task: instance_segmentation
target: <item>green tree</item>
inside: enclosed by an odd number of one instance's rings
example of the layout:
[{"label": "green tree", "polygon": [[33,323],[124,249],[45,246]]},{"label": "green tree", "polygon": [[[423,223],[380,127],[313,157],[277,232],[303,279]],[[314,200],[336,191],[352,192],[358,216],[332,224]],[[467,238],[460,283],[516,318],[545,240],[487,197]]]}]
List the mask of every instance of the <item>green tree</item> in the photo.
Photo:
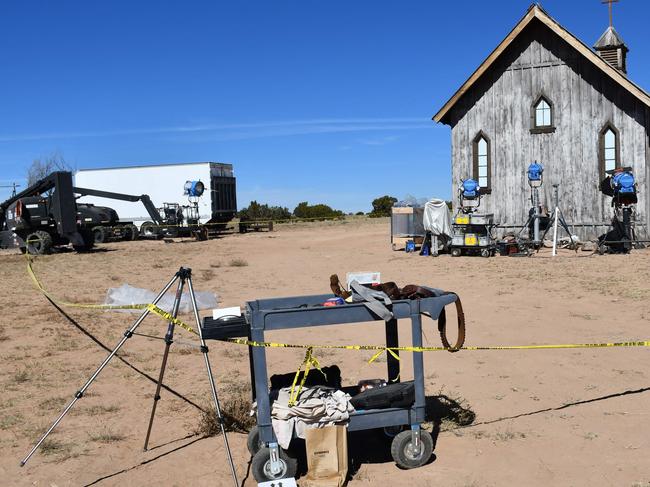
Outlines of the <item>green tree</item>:
[{"label": "green tree", "polygon": [[293,212],[294,218],[307,219],[318,219],[337,218],[343,216],[343,212],[338,210],[333,210],[330,206],[323,204],[309,205],[309,203],[305,201],[298,204]]},{"label": "green tree", "polygon": [[391,215],[391,210],[394,204],[398,201],[397,198],[387,195],[375,199],[372,201],[372,205],[373,209],[368,216],[373,217],[385,217]]},{"label": "green tree", "polygon": [[274,206],[270,206],[266,204],[259,204],[256,200],[252,200],[248,207],[244,208],[237,213],[242,222],[249,221],[261,221],[259,220],[267,221],[271,220],[274,221],[287,220],[291,218],[291,214],[287,207]]}]

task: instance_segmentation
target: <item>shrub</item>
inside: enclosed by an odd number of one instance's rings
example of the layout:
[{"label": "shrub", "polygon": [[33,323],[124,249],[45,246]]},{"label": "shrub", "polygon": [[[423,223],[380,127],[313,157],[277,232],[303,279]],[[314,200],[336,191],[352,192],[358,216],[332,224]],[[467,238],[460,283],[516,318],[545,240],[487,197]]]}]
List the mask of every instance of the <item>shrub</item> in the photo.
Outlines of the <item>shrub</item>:
[{"label": "shrub", "polygon": [[332,209],[329,205],[321,204],[309,205],[308,202],[302,202],[294,209],[293,214],[295,218],[305,219],[334,218],[340,217],[345,214],[341,211]]},{"label": "shrub", "polygon": [[270,206],[266,204],[259,204],[256,200],[252,200],[248,207],[244,208],[237,213],[241,222],[260,220],[271,220],[275,221],[282,220],[290,220],[291,214],[287,207],[274,206]]},{"label": "shrub", "polygon": [[386,195],[375,199],[372,202],[373,209],[368,216],[372,217],[385,217],[391,215],[391,210],[394,204],[398,201],[397,198],[390,196]]}]

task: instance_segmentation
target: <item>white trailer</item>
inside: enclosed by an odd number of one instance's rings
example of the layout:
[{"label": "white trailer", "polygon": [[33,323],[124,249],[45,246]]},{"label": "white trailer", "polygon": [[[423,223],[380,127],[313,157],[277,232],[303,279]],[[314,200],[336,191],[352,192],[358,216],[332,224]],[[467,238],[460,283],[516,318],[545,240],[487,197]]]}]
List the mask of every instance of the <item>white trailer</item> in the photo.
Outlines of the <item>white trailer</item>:
[{"label": "white trailer", "polygon": [[[81,169],[75,173],[75,186],[79,187],[125,194],[138,195],[147,194],[158,209],[165,203],[178,203],[182,205],[188,204],[188,198],[184,193],[184,186],[187,181],[202,181],[207,189],[198,202],[200,223],[225,223],[234,217],[236,210],[235,180],[231,164],[207,162],[186,163],[146,165],[92,169]],[[121,222],[134,222],[139,228],[143,222],[152,220],[141,202],[133,202],[90,196],[82,196],[78,202],[111,207],[116,211]]]}]

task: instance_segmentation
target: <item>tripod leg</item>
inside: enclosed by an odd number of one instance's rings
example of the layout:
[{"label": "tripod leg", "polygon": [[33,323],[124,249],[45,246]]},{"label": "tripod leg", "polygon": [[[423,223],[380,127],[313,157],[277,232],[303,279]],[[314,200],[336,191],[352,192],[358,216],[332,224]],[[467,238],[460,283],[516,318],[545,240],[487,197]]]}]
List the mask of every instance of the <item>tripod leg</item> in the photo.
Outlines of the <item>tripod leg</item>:
[{"label": "tripod leg", "polygon": [[[160,394],[169,353],[170,347],[173,342],[173,337],[175,325],[173,321],[168,322],[168,328],[164,339],[165,341],[165,347],[163,355],[161,367],[157,384],[146,436],[143,449],[147,451],[153,423],[158,401],[160,400]],[[183,270],[179,271],[180,276],[180,280],[175,297],[172,310],[172,315],[175,319],[177,317],[183,290],[185,278]]]},{"label": "tripod leg", "polygon": [[[124,344],[133,334],[133,333],[150,312],[148,309],[145,309],[141,315],[129,329],[124,332],[123,337],[83,386],[76,392],[72,401],[68,404],[64,410],[21,462],[20,465],[24,466],[31,457],[74,405],[78,399],[80,399],[91,384]],[[152,304],[157,304],[158,302],[179,277],[175,275],[152,302]]]},{"label": "tripod leg", "polygon": [[571,245],[575,247],[574,248],[574,249],[577,254],[578,249],[577,245],[574,246],[573,235],[568,226],[564,218],[562,211],[560,209],[559,214],[559,221],[562,226],[567,233],[570,239],[571,243]]},{"label": "tripod leg", "polygon": [[239,487],[235,468],[225,429],[221,410],[214,380],[208,355],[208,348],[205,343],[202,333],[201,326],[196,299],[194,293],[191,276],[191,270],[187,268],[187,282],[191,301],[201,344],[201,349],[204,359],[211,390],[212,397],[215,404],[215,410],[224,440],[224,444],[235,487]]},{"label": "tripod leg", "polygon": [[557,241],[558,231],[557,231],[559,215],[559,208],[556,206],[554,214],[553,236],[553,241],[552,256],[555,257],[557,253]]},{"label": "tripod leg", "polygon": [[517,235],[517,239],[521,238],[522,233],[526,230],[528,229],[529,231],[529,226],[531,222],[532,218],[530,215],[528,219],[522,228],[520,230]]},{"label": "tripod leg", "polygon": [[540,249],[543,247],[545,238],[547,234],[551,227],[551,222],[549,219],[549,222],[541,237],[540,238],[540,243],[537,249],[537,253],[539,253]]}]

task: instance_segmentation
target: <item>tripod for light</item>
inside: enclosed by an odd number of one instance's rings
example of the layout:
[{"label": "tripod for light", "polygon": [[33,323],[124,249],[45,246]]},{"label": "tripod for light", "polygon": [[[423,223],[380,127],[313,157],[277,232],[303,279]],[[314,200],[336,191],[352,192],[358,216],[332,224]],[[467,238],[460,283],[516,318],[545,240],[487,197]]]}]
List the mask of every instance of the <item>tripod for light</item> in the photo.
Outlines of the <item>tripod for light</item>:
[{"label": "tripod for light", "polygon": [[[554,192],[555,207],[552,214],[553,222],[553,247],[552,256],[557,256],[557,250],[558,224],[560,224],[570,238],[571,245],[577,253],[577,246],[574,245],[573,236],[565,220],[562,212],[559,206],[559,199],[558,190],[559,184],[553,184]],[[551,227],[548,225],[542,236],[540,241],[543,242],[545,237]],[[539,252],[539,247],[537,251]]]},{"label": "tripod for light", "polygon": [[[180,304],[183,288],[187,284],[200,342],[200,348],[203,355],[215,410],[222,434],[231,472],[235,486],[239,485],[224,425],[223,417],[220,405],[208,355],[208,350],[201,329],[197,305],[191,277],[191,269],[181,267],[171,280],[167,283],[151,304],[156,305],[169,289],[173,286],[175,282],[179,281],[172,309],[172,318],[169,322],[167,332],[164,339],[166,343],[147,432],[144,449],[147,449],[156,409],[157,403],[159,399],[170,347],[173,342],[174,327]],[[136,330],[152,310],[146,308],[138,319],[123,333],[123,337],[86,382],[74,395],[73,399],[38,441],[19,465],[24,466],[27,462],[79,399],[81,399],[86,391],[128,339],[134,335]]]},{"label": "tripod for light", "polygon": [[539,249],[544,241],[540,237],[540,221],[543,216],[542,214],[539,193],[539,189],[543,183],[543,174],[544,170],[543,166],[535,161],[530,165],[526,171],[529,185],[531,189],[531,201],[532,207],[529,213],[529,217],[517,236],[517,240],[521,241],[521,235],[527,228],[529,231],[529,240],[530,238],[530,228],[532,223],[533,231],[533,238],[532,243],[535,248]]}]

